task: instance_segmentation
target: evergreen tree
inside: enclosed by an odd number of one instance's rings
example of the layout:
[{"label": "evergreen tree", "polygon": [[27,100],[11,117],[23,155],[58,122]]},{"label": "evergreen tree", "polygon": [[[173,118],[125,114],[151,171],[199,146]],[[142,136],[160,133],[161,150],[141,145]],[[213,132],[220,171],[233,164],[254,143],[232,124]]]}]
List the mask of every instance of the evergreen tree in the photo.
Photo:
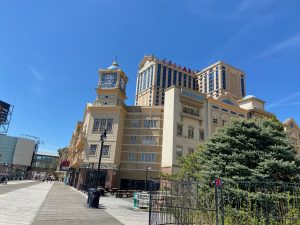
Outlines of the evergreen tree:
[{"label": "evergreen tree", "polygon": [[178,175],[182,177],[191,177],[203,179],[210,182],[216,178],[222,178],[231,179],[235,181],[281,181],[288,182],[295,181],[298,175],[300,162],[296,155],[296,151],[287,135],[283,130],[281,123],[273,119],[256,119],[245,120],[239,119],[228,121],[225,126],[217,130],[210,140],[200,147],[198,151],[182,159],[181,162],[182,170]]}]

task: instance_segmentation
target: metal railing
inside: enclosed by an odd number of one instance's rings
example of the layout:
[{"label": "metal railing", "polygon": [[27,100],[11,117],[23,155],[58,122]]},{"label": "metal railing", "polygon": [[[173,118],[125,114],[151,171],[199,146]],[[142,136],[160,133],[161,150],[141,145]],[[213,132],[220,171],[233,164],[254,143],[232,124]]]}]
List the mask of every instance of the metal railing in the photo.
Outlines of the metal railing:
[{"label": "metal railing", "polygon": [[300,224],[300,206],[299,202],[300,184],[292,183],[260,182],[236,182],[217,179],[211,183],[207,183],[199,181],[184,181],[159,179],[154,181],[161,183],[159,191],[150,191],[149,216],[149,225],[182,225],[207,225],[219,224],[234,225],[278,225],[293,225]]}]

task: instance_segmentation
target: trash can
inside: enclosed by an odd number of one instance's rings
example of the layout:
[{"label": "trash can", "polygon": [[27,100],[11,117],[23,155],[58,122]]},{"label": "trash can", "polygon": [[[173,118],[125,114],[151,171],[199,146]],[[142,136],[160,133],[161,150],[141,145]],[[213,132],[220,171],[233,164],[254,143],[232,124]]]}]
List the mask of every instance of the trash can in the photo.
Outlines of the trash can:
[{"label": "trash can", "polygon": [[87,204],[89,204],[90,196],[93,190],[94,192],[95,190],[95,188],[89,188],[87,192],[88,194]]},{"label": "trash can", "polygon": [[138,204],[137,199],[138,201],[138,195],[137,197],[138,193],[136,192],[134,192],[133,197],[133,208],[138,208]]},{"label": "trash can", "polygon": [[96,190],[94,189],[96,188],[91,188],[90,190],[89,188],[88,197],[87,203],[89,207],[90,208],[98,208],[100,195],[100,191]]}]

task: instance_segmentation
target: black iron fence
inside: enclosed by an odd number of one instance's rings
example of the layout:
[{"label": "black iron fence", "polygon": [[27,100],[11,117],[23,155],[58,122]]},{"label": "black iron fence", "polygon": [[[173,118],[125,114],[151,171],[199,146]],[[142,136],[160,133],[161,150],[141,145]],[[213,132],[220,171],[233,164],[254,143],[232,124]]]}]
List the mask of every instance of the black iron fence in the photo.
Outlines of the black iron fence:
[{"label": "black iron fence", "polygon": [[160,184],[160,191],[150,191],[149,220],[149,225],[251,225],[295,225],[300,224],[300,206],[299,202],[300,184],[292,183],[264,182],[236,182],[217,179],[211,183],[206,183],[199,181],[185,181],[156,179],[155,182]]}]

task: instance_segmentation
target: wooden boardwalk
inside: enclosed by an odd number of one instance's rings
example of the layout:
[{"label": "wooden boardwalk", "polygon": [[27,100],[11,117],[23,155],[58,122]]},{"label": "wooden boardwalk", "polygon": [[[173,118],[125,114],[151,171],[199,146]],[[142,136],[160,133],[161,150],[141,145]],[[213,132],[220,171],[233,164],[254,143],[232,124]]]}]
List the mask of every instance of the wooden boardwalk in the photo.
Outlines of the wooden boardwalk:
[{"label": "wooden boardwalk", "polygon": [[32,224],[36,225],[88,225],[102,224],[105,225],[122,225],[122,223],[117,220],[102,209],[96,209],[88,208],[86,202],[86,198],[81,194],[76,191],[74,191],[71,187],[67,186],[62,183],[54,183],[45,200],[35,218]]}]

